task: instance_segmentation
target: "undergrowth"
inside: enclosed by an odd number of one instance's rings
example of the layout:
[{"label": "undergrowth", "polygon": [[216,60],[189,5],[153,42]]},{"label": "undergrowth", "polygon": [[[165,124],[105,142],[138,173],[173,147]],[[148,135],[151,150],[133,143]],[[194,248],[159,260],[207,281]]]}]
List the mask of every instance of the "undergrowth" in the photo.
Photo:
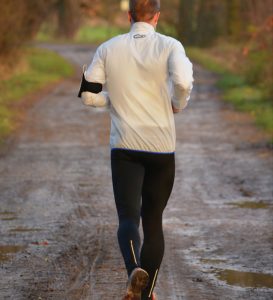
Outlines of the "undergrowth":
[{"label": "undergrowth", "polygon": [[214,56],[209,50],[201,48],[189,47],[187,49],[187,53],[192,60],[200,64],[209,70],[214,72],[219,75],[217,85],[223,92],[223,99],[233,105],[236,110],[250,113],[254,117],[256,124],[272,135],[272,139],[268,142],[273,143],[273,110],[272,99],[270,99],[270,90],[264,85],[254,81],[252,76],[250,81],[248,73],[253,71],[249,69],[249,64],[246,68],[242,62],[238,64],[237,69],[232,65],[230,64],[229,60],[225,60],[224,55],[220,59]]},{"label": "undergrowth", "polygon": [[22,72],[17,72],[7,80],[2,80],[0,83],[0,143],[3,142],[4,138],[10,134],[16,127],[16,117],[18,113],[18,105],[23,98],[31,93],[40,89],[47,85],[65,77],[71,76],[73,72],[73,67],[68,62],[58,55],[50,51],[34,48],[28,48],[24,53],[27,66]]}]

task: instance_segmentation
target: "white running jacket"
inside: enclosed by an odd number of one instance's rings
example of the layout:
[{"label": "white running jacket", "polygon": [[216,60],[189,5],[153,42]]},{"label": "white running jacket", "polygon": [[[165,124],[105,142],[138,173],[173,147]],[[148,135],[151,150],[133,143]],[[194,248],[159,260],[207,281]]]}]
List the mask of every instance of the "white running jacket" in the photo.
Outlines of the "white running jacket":
[{"label": "white running jacket", "polygon": [[113,38],[102,44],[97,50],[91,64],[85,73],[86,81],[104,84],[107,92],[96,94],[84,92],[82,96],[84,104],[94,106],[109,106],[111,119],[111,125],[110,144],[111,148],[118,148],[161,153],[171,153],[175,151],[175,140],[176,140],[174,119],[172,105],[177,109],[182,110],[187,104],[192,89],[193,77],[192,65],[186,55],[182,44],[173,38],[157,33],[152,25],[145,22],[137,22],[132,25],[130,32]]}]

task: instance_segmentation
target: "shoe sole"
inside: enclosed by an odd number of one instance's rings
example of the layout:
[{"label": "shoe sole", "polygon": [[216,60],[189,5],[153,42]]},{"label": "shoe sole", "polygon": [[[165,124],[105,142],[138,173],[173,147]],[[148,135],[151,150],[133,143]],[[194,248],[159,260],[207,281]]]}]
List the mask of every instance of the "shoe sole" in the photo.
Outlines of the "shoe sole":
[{"label": "shoe sole", "polygon": [[141,300],[141,293],[143,289],[147,286],[149,280],[149,276],[147,272],[144,270],[140,268],[138,268],[134,270],[129,279],[127,290],[126,298],[124,299],[133,300]]}]

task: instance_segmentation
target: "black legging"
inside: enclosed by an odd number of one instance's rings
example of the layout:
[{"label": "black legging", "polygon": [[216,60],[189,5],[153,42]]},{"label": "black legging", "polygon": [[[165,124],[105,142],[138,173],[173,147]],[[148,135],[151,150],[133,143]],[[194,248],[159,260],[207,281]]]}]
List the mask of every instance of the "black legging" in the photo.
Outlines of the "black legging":
[{"label": "black legging", "polygon": [[[175,168],[175,160],[174,153],[153,153],[121,149],[112,149],[111,154],[112,180],[117,211],[119,219],[118,238],[120,247],[124,260],[128,275],[129,276],[134,268],[139,266],[148,272],[151,280],[143,293],[142,299],[148,299],[149,294],[153,290],[164,253],[164,239],[162,225],[162,217],[163,211],[166,206],[173,187]],[[143,244],[140,252],[140,244],[141,246],[139,231],[140,215],[142,219],[144,238]]]}]

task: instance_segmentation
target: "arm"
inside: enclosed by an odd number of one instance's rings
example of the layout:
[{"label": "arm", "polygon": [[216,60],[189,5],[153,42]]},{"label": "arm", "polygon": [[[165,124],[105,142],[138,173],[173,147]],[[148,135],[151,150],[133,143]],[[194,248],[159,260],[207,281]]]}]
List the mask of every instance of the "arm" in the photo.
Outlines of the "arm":
[{"label": "arm", "polygon": [[177,113],[186,107],[189,99],[192,88],[193,78],[193,74],[192,65],[185,53],[185,50],[180,42],[176,41],[176,43],[174,44],[169,57],[168,65],[170,77],[173,85],[173,90],[174,94],[172,100],[173,113]]},{"label": "arm", "polygon": [[89,105],[95,107],[101,107],[110,105],[110,100],[107,92],[101,90],[105,82],[104,55],[103,50],[101,45],[97,50],[94,56],[92,63],[88,68],[83,74],[81,86],[78,96],[82,98],[82,100],[85,105]]},{"label": "arm", "polygon": [[172,105],[172,109],[174,114],[181,112],[180,111],[179,109],[175,108],[173,104]]}]

